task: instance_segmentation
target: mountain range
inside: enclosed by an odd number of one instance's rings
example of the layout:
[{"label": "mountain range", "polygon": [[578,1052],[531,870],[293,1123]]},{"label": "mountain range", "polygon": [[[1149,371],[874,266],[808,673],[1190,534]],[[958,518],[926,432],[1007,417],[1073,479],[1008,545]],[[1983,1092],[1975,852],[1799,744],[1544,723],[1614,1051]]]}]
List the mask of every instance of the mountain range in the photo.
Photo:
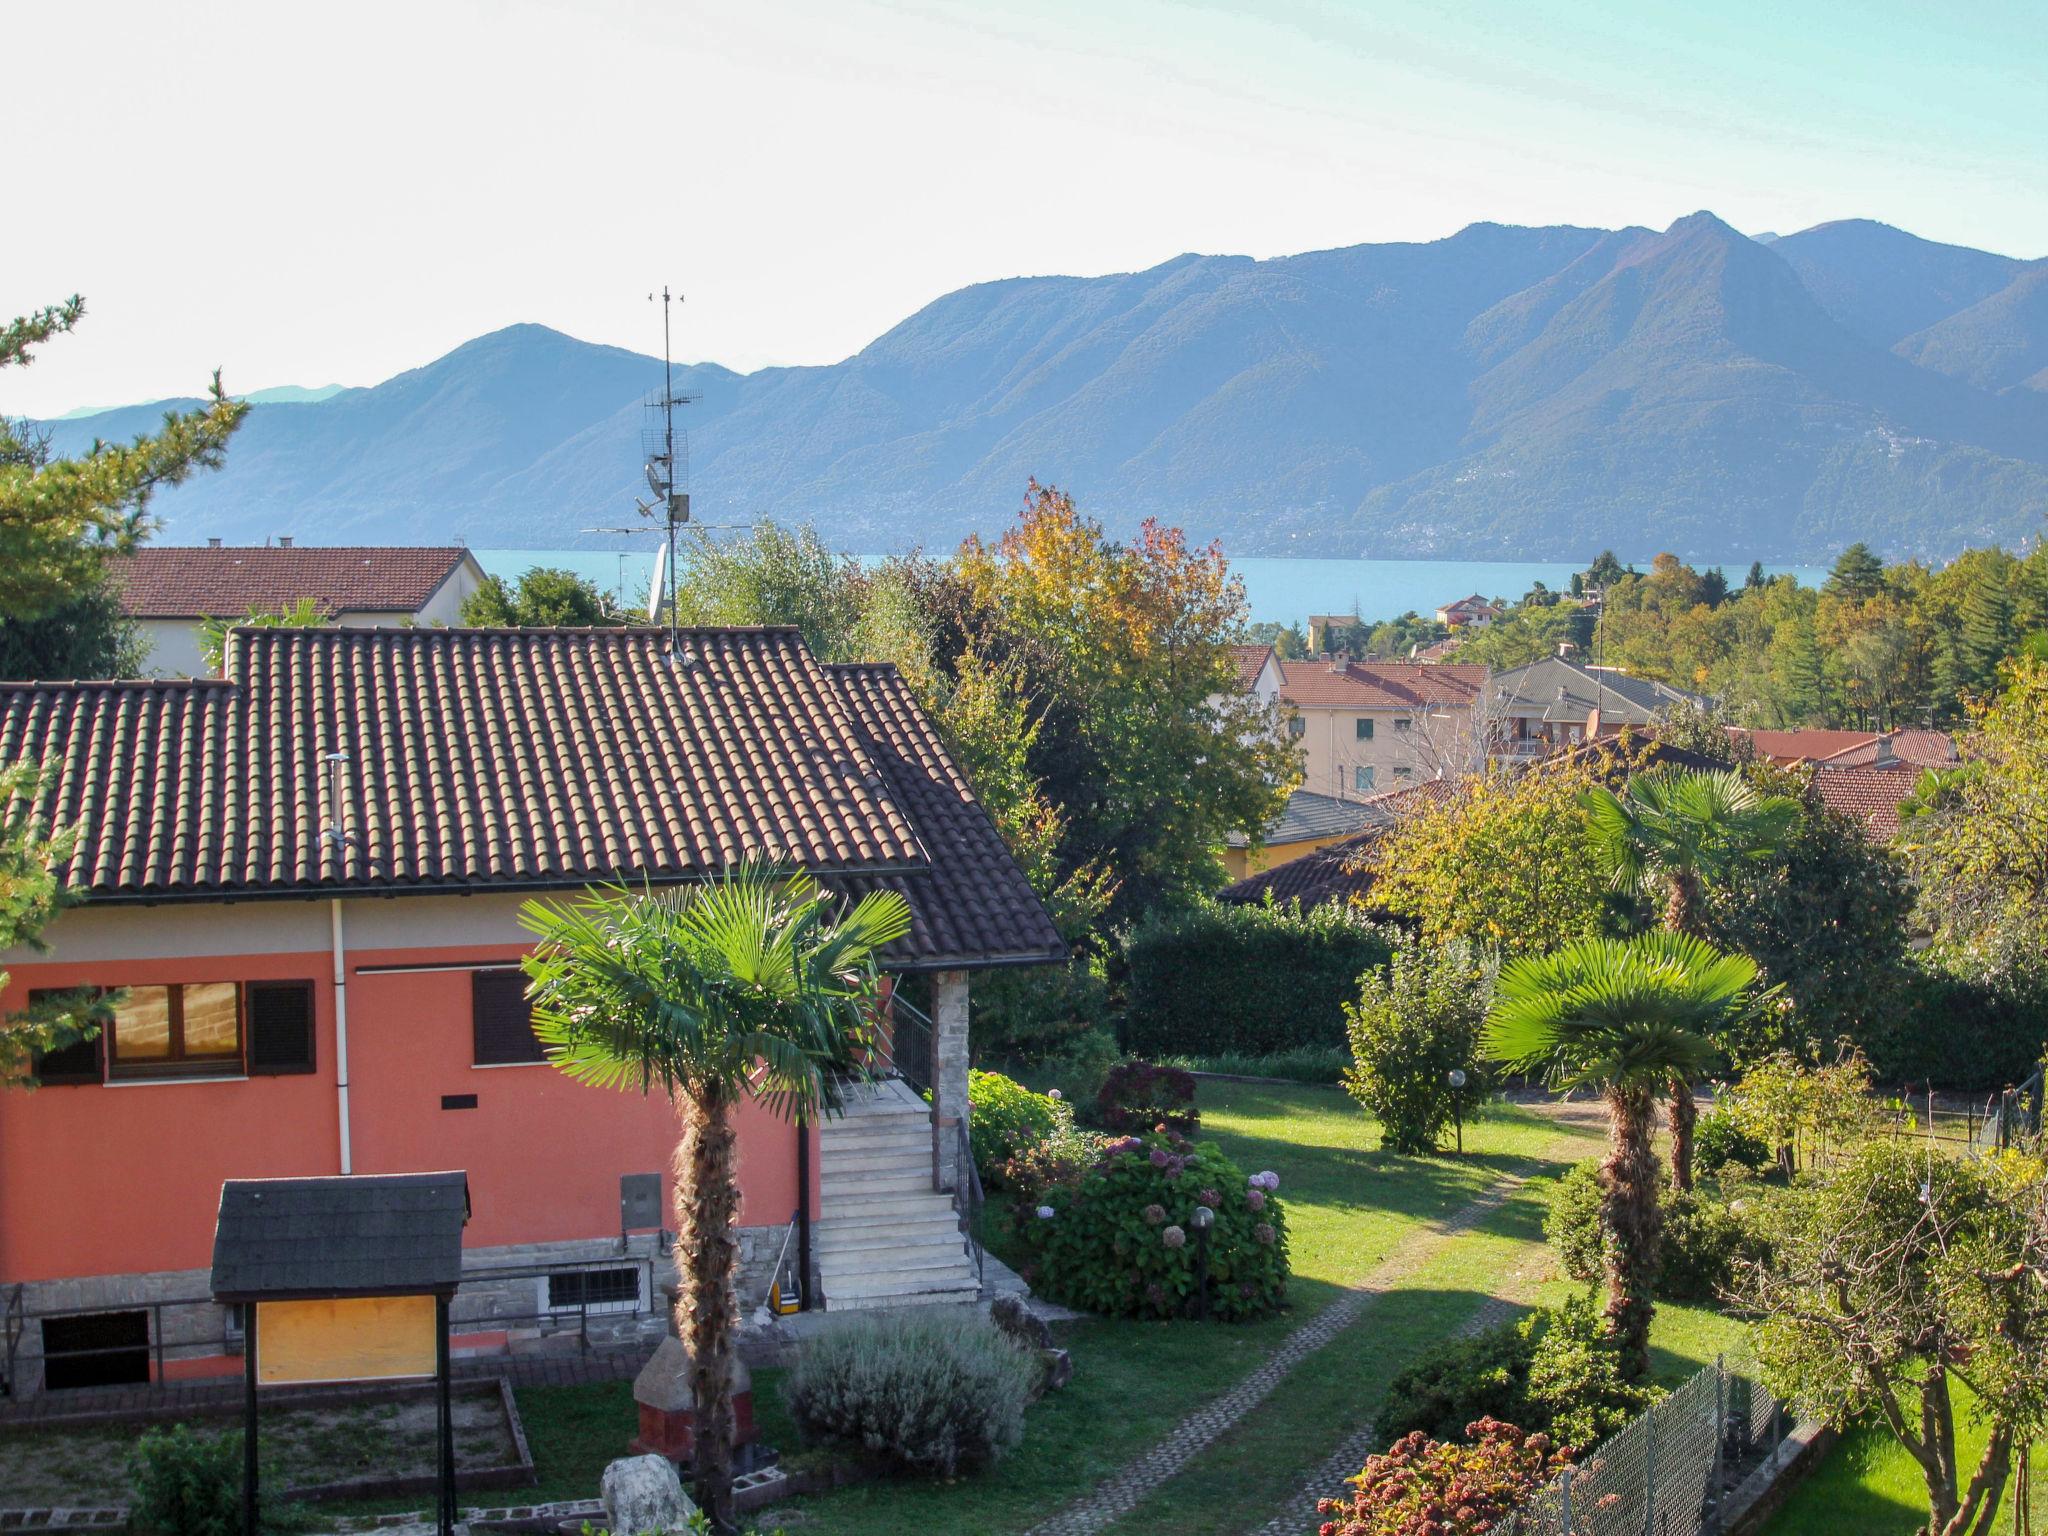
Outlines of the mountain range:
[{"label": "mountain range", "polygon": [[[737,373],[708,362],[682,367],[696,515],[707,522],[812,521],[833,545],[877,552],[1000,529],[1032,477],[1061,486],[1118,533],[1156,515],[1242,554],[1576,560],[1607,546],[1636,559],[1664,549],[1705,561],[1823,561],[1857,538],[1890,555],[1944,556],[1970,544],[2035,538],[2048,511],[2048,265],[1935,242],[1859,219],[1753,240],[1704,211],[1658,230],[1474,225],[1435,243],[1365,245],[1267,260],[1187,254],[1137,274],[997,280],[945,294],[839,364]],[[641,477],[644,401],[661,380],[658,360],[526,324],[483,335],[423,368],[318,400],[257,403],[222,469],[164,493],[156,505],[171,542],[293,534],[326,542],[417,542],[460,537],[480,547],[555,547],[604,542],[586,528],[630,522]],[[60,450],[148,429],[162,402],[51,424]]]}]

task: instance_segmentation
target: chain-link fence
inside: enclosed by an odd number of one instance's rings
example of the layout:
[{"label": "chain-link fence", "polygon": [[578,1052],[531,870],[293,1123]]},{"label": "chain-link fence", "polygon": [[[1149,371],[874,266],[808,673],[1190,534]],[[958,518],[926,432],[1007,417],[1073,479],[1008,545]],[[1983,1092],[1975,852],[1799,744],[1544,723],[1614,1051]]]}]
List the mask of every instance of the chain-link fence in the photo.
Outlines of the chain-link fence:
[{"label": "chain-link fence", "polygon": [[1786,1413],[1753,1373],[1738,1373],[1718,1359],[1595,1449],[1527,1503],[1504,1529],[1503,1536],[1708,1536],[1720,1530],[1719,1511],[1729,1474],[1775,1446],[1785,1429]]}]

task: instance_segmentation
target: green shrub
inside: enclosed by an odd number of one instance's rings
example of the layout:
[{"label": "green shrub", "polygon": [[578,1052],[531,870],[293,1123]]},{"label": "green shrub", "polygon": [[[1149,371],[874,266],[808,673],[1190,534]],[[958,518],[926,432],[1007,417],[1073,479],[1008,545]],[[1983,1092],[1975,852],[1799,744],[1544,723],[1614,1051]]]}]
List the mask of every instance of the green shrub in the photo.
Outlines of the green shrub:
[{"label": "green shrub", "polygon": [[164,1536],[239,1536],[242,1522],[242,1438],[239,1433],[201,1434],[182,1424],[144,1430],[131,1452],[132,1512],[137,1527]]},{"label": "green shrub", "polygon": [[[1347,1033],[1355,1066],[1343,1078],[1347,1092],[1378,1119],[1383,1147],[1406,1155],[1431,1153],[1459,1114],[1469,1114],[1483,1103],[1488,1089],[1478,1044],[1491,992],[1491,977],[1466,944],[1428,946],[1405,936],[1394,942],[1387,971],[1369,971],[1362,977],[1358,999],[1346,1007]],[[1453,1074],[1461,1074],[1461,1086],[1452,1087]]]},{"label": "green shrub", "polygon": [[1050,1190],[1074,1187],[1101,1156],[1109,1139],[1097,1133],[1068,1126],[1053,1136],[1025,1145],[1005,1161],[998,1170],[997,1186],[1009,1193],[1013,1207],[1013,1219],[1021,1232],[1024,1219],[1043,1203]]},{"label": "green shrub", "polygon": [[[1175,1132],[1113,1140],[1077,1181],[1048,1190],[1039,1206],[1020,1213],[1020,1236],[1032,1256],[1024,1277],[1049,1298],[1095,1313],[1146,1318],[1175,1318],[1191,1312],[1206,1246],[1207,1312],[1213,1317],[1232,1320],[1267,1314],[1283,1301],[1288,1274],[1285,1220],[1274,1173],[1247,1176],[1212,1143],[1193,1144]],[[1215,1212],[1206,1243],[1199,1239],[1192,1214],[1198,1204]]]},{"label": "green shrub", "polygon": [[1179,1055],[1162,1058],[1160,1064],[1177,1067],[1193,1072],[1257,1078],[1270,1078],[1311,1085],[1340,1085],[1352,1062],[1349,1050],[1337,1047],[1306,1046],[1258,1056],[1232,1052],[1207,1055]]},{"label": "green shrub", "polygon": [[1624,1375],[1620,1351],[1591,1298],[1578,1297],[1533,1316],[1520,1325],[1533,1336],[1526,1386],[1529,1420],[1542,1424],[1561,1445],[1587,1449],[1616,1431],[1648,1406],[1656,1394],[1651,1390],[1631,1384]]},{"label": "green shrub", "polygon": [[1604,1268],[1604,1241],[1601,1222],[1602,1193],[1596,1160],[1576,1162],[1551,1188],[1544,1226],[1546,1238],[1556,1252],[1567,1276],[1584,1283],[1592,1283],[1602,1276]]},{"label": "green shrub", "polygon": [[1078,1110],[1093,1103],[1104,1080],[1123,1055],[1113,1033],[1104,1027],[1077,1033],[1063,1042],[1060,1049],[1036,1062],[1024,1075],[1047,1091],[1058,1089],[1068,1104]]},{"label": "green shrub", "polygon": [[902,1469],[951,1476],[961,1469],[994,1461],[1021,1441],[1025,1408],[1039,1369],[989,1320],[898,1313],[853,1321],[810,1337],[784,1381],[782,1396],[806,1441],[848,1447]]},{"label": "green shrub", "polygon": [[1125,1049],[1139,1056],[1233,1053],[1258,1056],[1305,1046],[1341,1047],[1345,1041],[1344,1008],[1356,995],[1360,975],[1386,962],[1388,943],[1381,929],[1333,903],[1303,913],[1295,906],[1231,905],[1205,900],[1191,908],[1151,917],[1139,923],[1126,941],[1127,1005],[1120,1035]]},{"label": "green shrub", "polygon": [[1053,1138],[1072,1127],[1072,1107],[1047,1095],[1036,1093],[998,1072],[969,1071],[970,1144],[976,1167],[985,1186],[1003,1188],[1003,1166],[1027,1146]]},{"label": "green shrub", "polygon": [[1131,1134],[1162,1128],[1185,1136],[1199,1127],[1199,1110],[1195,1107],[1196,1081],[1186,1070],[1139,1061],[1121,1063],[1106,1076],[1095,1102],[1095,1122],[1107,1130]]},{"label": "green shrub", "polygon": [[1907,1005],[1890,1013],[1884,1023],[1862,1027],[1853,1032],[1879,1082],[1889,1085],[1929,1085],[1941,1089],[1987,1092],[2026,1080],[2048,1047],[2048,987],[2038,977],[2018,971],[1987,977],[1973,974],[1967,964],[1951,964],[1935,953],[1918,959],[1905,977]]},{"label": "green shrub", "polygon": [[1731,1167],[1741,1167],[1753,1173],[1762,1173],[1773,1162],[1772,1149],[1762,1137],[1755,1135],[1727,1103],[1717,1103],[1699,1118],[1695,1126],[1694,1163],[1698,1174],[1710,1175]]},{"label": "green shrub", "polygon": [[1504,1529],[1513,1514],[1556,1476],[1570,1459],[1556,1450],[1548,1436],[1488,1418],[1463,1427],[1470,1437],[1462,1442],[1434,1441],[1417,1431],[1395,1442],[1385,1455],[1371,1457],[1340,1495],[1317,1501],[1323,1536],[1470,1536]]},{"label": "green shrub", "polygon": [[[1746,1218],[1730,1190],[1710,1181],[1687,1193],[1663,1186],[1659,1197],[1663,1221],[1660,1238],[1657,1295],[1672,1300],[1715,1301],[1732,1280],[1737,1261],[1759,1255],[1756,1222]],[[1553,1187],[1544,1231],[1568,1276],[1591,1284],[1602,1277],[1604,1248],[1598,1163],[1590,1160],[1574,1165]]]},{"label": "green shrub", "polygon": [[1512,1320],[1469,1336],[1440,1340],[1392,1378],[1372,1421],[1376,1431],[1392,1442],[1416,1430],[1437,1441],[1459,1438],[1471,1422],[1488,1417],[1521,1423],[1527,1401],[1527,1377],[1534,1346],[1528,1330]]}]

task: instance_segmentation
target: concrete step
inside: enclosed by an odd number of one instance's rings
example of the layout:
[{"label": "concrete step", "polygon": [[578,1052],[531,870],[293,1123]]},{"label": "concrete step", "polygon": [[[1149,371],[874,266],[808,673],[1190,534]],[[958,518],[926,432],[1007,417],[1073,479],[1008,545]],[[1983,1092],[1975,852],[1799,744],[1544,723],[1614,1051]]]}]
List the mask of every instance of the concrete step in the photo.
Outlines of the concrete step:
[{"label": "concrete step", "polygon": [[956,1240],[960,1231],[958,1214],[944,1197],[934,1197],[937,1202],[929,1210],[906,1211],[900,1214],[876,1213],[857,1220],[833,1220],[821,1222],[814,1228],[815,1245],[820,1252],[877,1246],[893,1242],[912,1242],[935,1232]]},{"label": "concrete step", "polygon": [[821,1203],[818,1218],[820,1224],[850,1225],[863,1221],[906,1219],[934,1211],[944,1211],[950,1216],[954,1209],[951,1195],[931,1191],[928,1182],[917,1190],[881,1191],[847,1194]]},{"label": "concrete step", "polygon": [[835,1280],[862,1282],[877,1276],[958,1270],[969,1261],[963,1243],[956,1237],[952,1242],[821,1253],[818,1263],[821,1279],[829,1285]]},{"label": "concrete step", "polygon": [[870,1194],[932,1192],[932,1176],[928,1165],[839,1177],[828,1170],[821,1182],[823,1208],[839,1215],[837,1204],[841,1200],[861,1198]]},{"label": "concrete step", "polygon": [[876,1174],[921,1173],[928,1181],[933,1171],[933,1159],[930,1147],[911,1147],[849,1150],[829,1149],[821,1159],[821,1172],[826,1179],[854,1179]]},{"label": "concrete step", "polygon": [[956,1271],[906,1271],[868,1275],[857,1278],[823,1278],[821,1289],[827,1311],[900,1306],[971,1300],[979,1295],[979,1286],[970,1264],[964,1260]]},{"label": "concrete step", "polygon": [[931,1137],[931,1116],[921,1112],[863,1115],[855,1119],[828,1122],[821,1128],[821,1143],[826,1146],[914,1138],[922,1138],[928,1142]]}]

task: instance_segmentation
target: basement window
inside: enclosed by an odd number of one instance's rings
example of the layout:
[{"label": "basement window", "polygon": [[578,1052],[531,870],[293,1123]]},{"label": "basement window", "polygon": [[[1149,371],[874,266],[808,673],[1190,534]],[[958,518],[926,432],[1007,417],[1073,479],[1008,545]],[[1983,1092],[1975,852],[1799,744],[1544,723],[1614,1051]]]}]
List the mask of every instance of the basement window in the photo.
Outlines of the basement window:
[{"label": "basement window", "polygon": [[46,1390],[149,1383],[150,1357],[148,1313],[142,1309],[44,1318],[41,1322]]},{"label": "basement window", "polygon": [[641,1269],[636,1266],[556,1272],[546,1277],[547,1309],[552,1312],[616,1313],[637,1311],[641,1301]]}]

